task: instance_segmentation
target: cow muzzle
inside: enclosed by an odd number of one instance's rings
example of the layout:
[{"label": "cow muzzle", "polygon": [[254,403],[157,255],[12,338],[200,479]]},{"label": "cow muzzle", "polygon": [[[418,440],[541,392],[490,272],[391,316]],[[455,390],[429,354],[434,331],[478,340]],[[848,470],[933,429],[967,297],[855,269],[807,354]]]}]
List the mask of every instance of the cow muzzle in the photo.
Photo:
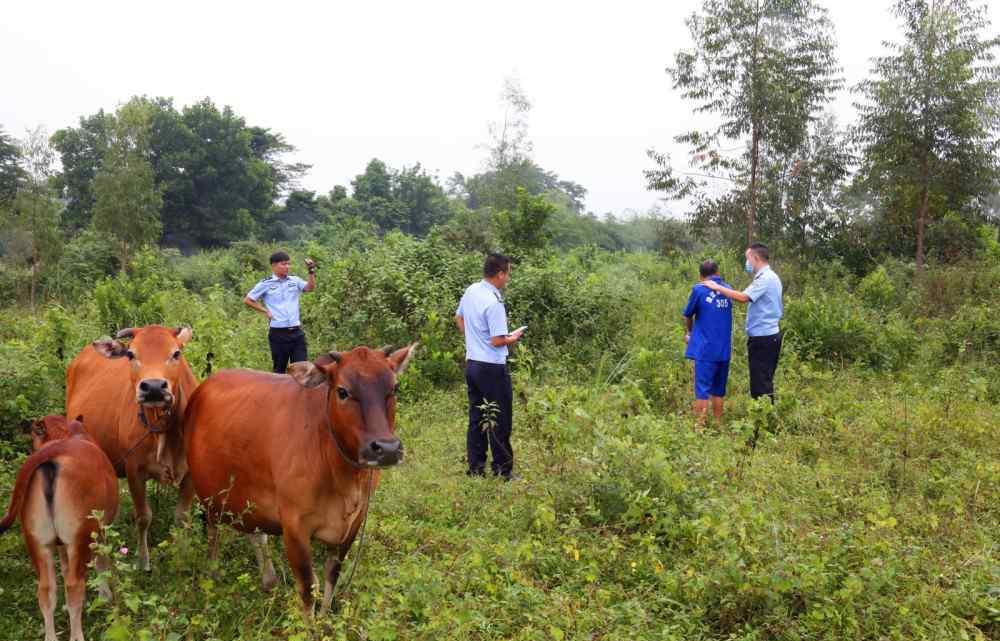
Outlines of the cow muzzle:
[{"label": "cow muzzle", "polygon": [[360,459],[362,464],[369,467],[388,467],[396,465],[402,461],[404,452],[402,442],[398,439],[382,439],[371,441],[360,451]]},{"label": "cow muzzle", "polygon": [[143,379],[138,385],[136,398],[138,403],[150,407],[163,407],[168,405],[173,401],[173,396],[169,388],[169,382],[163,379]]}]

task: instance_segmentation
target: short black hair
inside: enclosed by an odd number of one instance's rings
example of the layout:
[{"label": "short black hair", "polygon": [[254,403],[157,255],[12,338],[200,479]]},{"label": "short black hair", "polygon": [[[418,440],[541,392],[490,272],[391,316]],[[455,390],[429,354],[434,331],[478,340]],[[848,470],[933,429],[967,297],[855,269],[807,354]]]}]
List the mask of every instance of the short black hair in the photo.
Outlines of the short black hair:
[{"label": "short black hair", "polygon": [[709,259],[701,263],[699,267],[699,273],[702,278],[706,278],[718,274],[719,269],[717,262]]},{"label": "short black hair", "polygon": [[512,259],[508,256],[497,253],[488,254],[484,263],[483,271],[484,277],[493,277],[502,272],[509,272]]},{"label": "short black hair", "polygon": [[749,246],[749,250],[754,254],[761,260],[765,261],[765,262],[769,261],[769,253],[767,245],[759,242],[754,242]]},{"label": "short black hair", "polygon": [[282,262],[290,261],[290,256],[286,252],[282,251],[277,251],[270,256],[270,263],[273,264],[277,263]]}]

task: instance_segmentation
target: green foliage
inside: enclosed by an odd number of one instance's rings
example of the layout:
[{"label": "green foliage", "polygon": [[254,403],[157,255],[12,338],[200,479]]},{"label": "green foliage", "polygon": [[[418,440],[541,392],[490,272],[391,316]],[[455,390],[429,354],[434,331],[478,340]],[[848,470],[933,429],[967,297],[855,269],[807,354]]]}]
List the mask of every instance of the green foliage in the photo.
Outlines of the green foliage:
[{"label": "green foliage", "polygon": [[330,205],[335,216],[353,215],[372,223],[383,233],[397,229],[409,234],[423,236],[434,226],[445,222],[450,216],[449,204],[442,189],[435,178],[427,173],[419,164],[400,170],[393,170],[376,158],[368,163],[365,173],[359,175],[352,181],[353,191],[352,197],[338,200]]},{"label": "green foliage", "polygon": [[18,164],[20,156],[20,151],[15,141],[0,127],[0,209],[6,208],[12,202],[16,194],[20,175],[20,168]]},{"label": "green foliage", "polygon": [[787,309],[785,327],[790,341],[803,353],[834,362],[862,362],[876,368],[895,369],[906,365],[916,351],[918,338],[912,327],[896,313],[886,312],[873,313],[842,297],[816,293],[802,298]]},{"label": "green foliage", "polygon": [[[482,256],[450,245],[435,234],[422,239],[393,232],[351,248],[310,241],[285,248],[295,257],[311,254],[320,264],[319,287],[301,301],[311,351],[421,340],[422,346],[402,381],[397,430],[407,449],[406,463],[384,473],[374,497],[362,563],[334,613],[314,623],[302,621],[279,541],[273,537],[275,562],[285,578],[272,593],[262,593],[252,550],[243,537],[223,528],[221,561],[212,563],[197,513],[192,525],[170,528],[175,492],[153,489],[153,571],[148,575],[134,567],[132,507],[125,497],[119,521],[98,545],[112,556],[112,601],[100,601],[91,585],[85,622],[89,638],[272,640],[282,639],[704,639],[978,638],[995,637],[1000,575],[987,551],[1000,522],[999,386],[992,374],[1000,360],[999,330],[981,293],[994,287],[994,266],[984,260],[961,268],[977,277],[956,279],[959,267],[934,265],[915,281],[910,267],[891,261],[859,281],[841,265],[775,265],[786,281],[786,344],[778,370],[778,403],[748,400],[739,305],[725,420],[697,433],[690,415],[691,369],[683,354],[681,311],[704,255],[716,257],[730,281],[742,280],[740,255],[707,248],[697,255],[620,254],[590,248],[525,256],[504,295],[512,323],[530,326],[511,363],[515,389],[514,447],[520,483],[470,480],[462,473],[467,402],[462,380],[462,341],[451,320],[460,294],[480,276]],[[0,487],[9,489],[25,446],[20,421],[61,410],[64,366],[92,338],[140,323],[192,324],[195,338],[183,351],[198,377],[224,367],[268,368],[265,324],[240,301],[262,272],[273,245],[249,243],[195,255],[141,252],[128,272],[100,281],[92,303],[50,307],[38,316],[14,307],[0,313]],[[38,621],[32,570],[17,536],[0,537],[0,578],[8,605],[0,619],[0,638],[19,638]],[[919,301],[940,295],[937,280],[953,288],[957,307],[928,318]]]},{"label": "green foliage", "polygon": [[511,210],[502,210],[495,213],[491,221],[494,236],[502,248],[513,257],[520,257],[545,248],[551,237],[551,232],[546,225],[556,208],[546,200],[544,196],[531,196],[525,189],[518,187],[516,191],[516,206]]},{"label": "green foliage", "polygon": [[165,262],[160,254],[148,250],[137,255],[132,263],[130,273],[122,272],[114,277],[108,277],[97,284],[94,290],[94,297],[99,325],[107,333],[113,336],[119,329],[164,323],[167,314],[168,302],[179,285],[166,271]]}]

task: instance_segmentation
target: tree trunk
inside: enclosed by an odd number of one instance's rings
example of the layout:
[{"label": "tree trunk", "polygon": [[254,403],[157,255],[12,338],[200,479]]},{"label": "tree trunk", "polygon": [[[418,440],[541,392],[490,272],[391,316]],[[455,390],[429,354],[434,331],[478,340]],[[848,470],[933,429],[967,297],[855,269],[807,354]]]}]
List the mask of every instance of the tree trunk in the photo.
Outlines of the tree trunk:
[{"label": "tree trunk", "polygon": [[751,175],[747,208],[747,245],[754,243],[756,214],[757,204],[757,191],[758,175],[760,134],[758,125],[754,123],[752,132],[751,155]]},{"label": "tree trunk", "polygon": [[924,267],[924,236],[929,205],[929,160],[925,157],[921,163],[921,196],[920,203],[917,214],[916,227],[916,251],[915,260],[917,273],[922,272]]},{"label": "tree trunk", "polygon": [[30,305],[33,312],[35,309],[37,275],[38,265],[38,253],[37,248],[33,248],[32,255],[31,273],[30,294]]}]

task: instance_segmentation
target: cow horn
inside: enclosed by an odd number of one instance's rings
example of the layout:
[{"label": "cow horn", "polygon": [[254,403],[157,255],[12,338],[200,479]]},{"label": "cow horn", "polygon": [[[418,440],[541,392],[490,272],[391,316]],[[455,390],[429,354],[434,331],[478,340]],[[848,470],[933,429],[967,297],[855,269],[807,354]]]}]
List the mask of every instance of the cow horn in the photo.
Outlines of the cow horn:
[{"label": "cow horn", "polygon": [[394,351],[394,347],[390,344],[381,347],[379,351],[381,351],[387,358]]},{"label": "cow horn", "polygon": [[120,330],[115,337],[117,339],[130,338],[134,337],[135,332],[135,328],[128,328]]},{"label": "cow horn", "polygon": [[329,351],[328,355],[333,361],[339,363],[342,359],[343,356],[341,352],[333,351]]}]

